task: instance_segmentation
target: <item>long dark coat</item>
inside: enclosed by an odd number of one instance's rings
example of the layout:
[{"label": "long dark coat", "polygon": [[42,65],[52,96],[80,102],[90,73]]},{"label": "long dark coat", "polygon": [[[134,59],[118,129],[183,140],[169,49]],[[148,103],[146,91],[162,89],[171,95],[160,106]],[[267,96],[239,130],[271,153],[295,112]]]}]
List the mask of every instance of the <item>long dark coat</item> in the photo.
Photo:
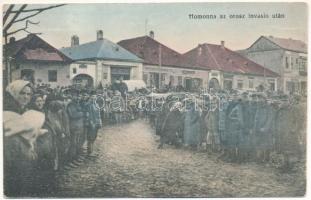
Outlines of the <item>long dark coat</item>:
[{"label": "long dark coat", "polygon": [[67,107],[67,112],[69,117],[70,131],[70,148],[69,153],[71,158],[77,156],[78,151],[81,147],[82,140],[85,136],[84,123],[84,116],[83,111],[80,105],[76,102],[73,101],[69,103]]},{"label": "long dark coat", "polygon": [[161,140],[165,139],[163,140],[166,142],[174,142],[176,143],[178,139],[179,138],[183,128],[183,122],[182,113],[178,110],[173,111],[169,112],[164,120],[161,133]]}]

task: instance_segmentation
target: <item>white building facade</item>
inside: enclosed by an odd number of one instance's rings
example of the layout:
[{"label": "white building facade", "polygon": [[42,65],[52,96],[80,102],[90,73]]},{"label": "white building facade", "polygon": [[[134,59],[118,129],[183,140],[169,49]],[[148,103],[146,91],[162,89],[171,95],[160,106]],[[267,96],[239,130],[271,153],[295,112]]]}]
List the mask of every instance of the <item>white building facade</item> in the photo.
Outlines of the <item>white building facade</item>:
[{"label": "white building facade", "polygon": [[142,60],[122,47],[108,40],[103,38],[103,34],[100,29],[97,33],[97,38],[95,41],[83,44],[79,44],[79,40],[78,36],[72,36],[71,41],[71,47],[64,48],[60,49],[64,54],[71,58],[74,62],[70,66],[70,79],[73,84],[81,84],[96,87],[100,85],[107,86],[119,79],[128,80],[142,80],[143,78]]},{"label": "white building facade", "polygon": [[[100,83],[104,86],[110,85],[113,81],[118,80],[122,77],[123,80],[143,80],[142,73],[142,63],[128,62],[113,61],[105,60],[97,60],[95,61],[76,61],[70,65],[70,78],[71,82],[75,82],[82,83],[83,81],[90,80],[93,86],[98,86]],[[87,84],[86,82],[82,84]],[[85,77],[91,78],[89,79]]]},{"label": "white building facade", "polygon": [[261,36],[258,40],[253,43],[249,48],[245,50],[239,51],[241,54],[254,61],[279,74],[281,76],[278,80],[278,90],[282,91],[287,94],[293,93],[302,94],[306,94],[307,90],[307,45],[299,40],[277,38],[270,36],[269,37]]}]

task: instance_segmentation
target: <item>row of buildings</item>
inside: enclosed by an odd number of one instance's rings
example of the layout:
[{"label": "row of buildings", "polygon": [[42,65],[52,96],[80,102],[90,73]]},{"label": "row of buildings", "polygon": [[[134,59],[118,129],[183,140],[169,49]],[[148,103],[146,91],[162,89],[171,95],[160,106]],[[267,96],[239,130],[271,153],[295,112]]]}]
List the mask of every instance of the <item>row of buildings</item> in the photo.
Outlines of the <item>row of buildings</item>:
[{"label": "row of buildings", "polygon": [[96,41],[80,44],[78,36],[74,35],[71,39],[71,47],[57,49],[36,35],[31,34],[24,38],[16,41],[13,37],[4,48],[6,62],[9,67],[11,80],[26,78],[31,80],[36,84],[44,83],[49,84],[53,87],[70,85],[74,83],[85,84],[96,87],[100,84],[105,86],[121,78],[125,80],[144,80],[147,86],[160,88],[166,85],[175,86],[181,86],[190,91],[200,88],[232,89],[245,90],[255,90],[259,87],[275,91],[279,90],[288,93],[305,93],[307,85],[307,45],[297,40],[262,36],[247,49],[238,51],[233,51],[226,47],[224,40],[217,44],[200,44],[187,52],[182,54],[155,40],[152,30],[148,36],[126,39],[116,43],[111,42],[103,37],[103,33],[100,29],[96,34]]}]

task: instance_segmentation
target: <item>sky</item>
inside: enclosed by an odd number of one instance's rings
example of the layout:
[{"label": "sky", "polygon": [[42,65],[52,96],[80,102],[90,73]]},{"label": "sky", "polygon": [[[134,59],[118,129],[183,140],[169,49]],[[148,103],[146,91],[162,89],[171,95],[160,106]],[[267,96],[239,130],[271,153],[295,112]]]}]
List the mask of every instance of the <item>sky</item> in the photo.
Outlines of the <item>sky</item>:
[{"label": "sky", "polygon": [[[205,43],[219,44],[223,40],[229,49],[236,50],[247,48],[262,35],[302,40],[307,43],[308,30],[307,25],[308,14],[306,3],[217,3],[208,2],[204,3],[161,3],[153,4],[149,3],[141,4],[68,4],[64,6],[43,12],[30,20],[41,23],[38,25],[30,25],[29,31],[42,33],[41,37],[56,48],[66,47],[70,46],[71,35],[79,35],[80,44],[96,40],[96,30],[103,30],[104,38],[112,41],[116,43],[121,40],[142,36],[148,34],[150,30],[154,31],[156,40],[181,53],[185,53],[200,44]],[[190,19],[189,14],[198,15],[216,15],[216,19]],[[266,19],[259,18],[253,19],[247,18],[248,14],[268,14],[270,18]],[[235,14],[245,14],[246,18],[242,19],[230,19],[229,16]],[[272,14],[278,14],[276,13],[284,14],[284,18],[277,19],[271,18]],[[19,39],[28,35],[24,31],[13,36]],[[24,23],[12,27],[11,31],[15,30],[24,25]],[[29,4],[29,8],[34,8],[42,6],[42,5]],[[219,19],[220,14],[228,16],[226,19]]]}]

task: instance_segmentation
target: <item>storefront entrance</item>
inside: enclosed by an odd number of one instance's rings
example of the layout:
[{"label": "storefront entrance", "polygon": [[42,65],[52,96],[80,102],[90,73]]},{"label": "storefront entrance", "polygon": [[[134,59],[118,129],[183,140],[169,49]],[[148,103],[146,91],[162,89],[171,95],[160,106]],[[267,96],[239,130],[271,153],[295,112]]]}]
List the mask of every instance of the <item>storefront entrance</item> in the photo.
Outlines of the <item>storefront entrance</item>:
[{"label": "storefront entrance", "polygon": [[78,74],[80,75],[76,75],[73,79],[73,84],[82,86],[83,87],[92,87],[94,86],[94,82],[92,77],[90,75],[84,74]]},{"label": "storefront entrance", "polygon": [[186,91],[191,91],[192,87],[192,79],[190,78],[185,78],[185,87]]},{"label": "storefront entrance", "polygon": [[159,73],[150,73],[150,85],[159,89],[160,85],[160,77]]},{"label": "storefront entrance", "polygon": [[216,90],[220,90],[220,86],[219,82],[216,78],[212,78],[209,82],[209,88],[211,89],[212,88]]}]

